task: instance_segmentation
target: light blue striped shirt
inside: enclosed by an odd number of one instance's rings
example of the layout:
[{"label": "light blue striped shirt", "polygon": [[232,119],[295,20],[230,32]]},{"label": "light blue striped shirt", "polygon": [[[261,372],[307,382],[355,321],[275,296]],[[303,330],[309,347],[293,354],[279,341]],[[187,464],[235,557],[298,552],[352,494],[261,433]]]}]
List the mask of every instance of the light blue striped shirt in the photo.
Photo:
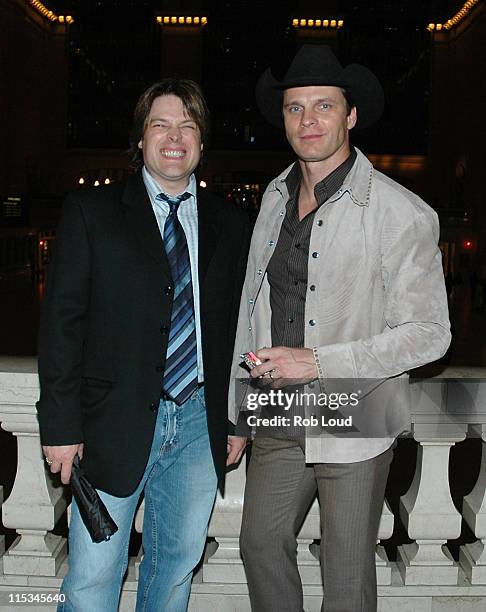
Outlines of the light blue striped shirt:
[{"label": "light blue striped shirt", "polygon": [[[187,187],[181,193],[188,192],[192,196],[181,203],[178,209],[178,217],[186,236],[188,247],[191,269],[195,316],[195,321],[197,348],[198,382],[204,382],[203,367],[200,316],[199,282],[198,273],[198,237],[197,188],[195,175],[191,174]],[[167,194],[150,174],[144,165],[142,172],[143,178],[158,224],[160,233],[163,239],[165,221],[169,213],[169,206],[167,202],[155,199],[157,195],[162,192],[173,198],[178,196],[171,194]]]}]

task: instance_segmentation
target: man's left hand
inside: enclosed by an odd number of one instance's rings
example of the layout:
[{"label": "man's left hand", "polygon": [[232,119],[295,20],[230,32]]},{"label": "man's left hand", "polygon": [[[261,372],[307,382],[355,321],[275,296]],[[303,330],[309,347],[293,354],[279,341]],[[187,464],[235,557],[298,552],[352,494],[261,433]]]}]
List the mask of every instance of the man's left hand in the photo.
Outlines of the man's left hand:
[{"label": "man's left hand", "polygon": [[226,465],[228,466],[233,464],[238,463],[246,447],[247,443],[247,438],[233,435],[228,435],[227,444],[227,458]]},{"label": "man's left hand", "polygon": [[256,351],[256,356],[264,363],[253,368],[250,373],[252,378],[258,378],[263,377],[271,383],[272,387],[280,386],[277,380],[282,379],[294,382],[307,382],[316,379],[318,376],[317,368],[312,349],[306,348],[292,348],[281,346],[270,348],[263,348]]}]

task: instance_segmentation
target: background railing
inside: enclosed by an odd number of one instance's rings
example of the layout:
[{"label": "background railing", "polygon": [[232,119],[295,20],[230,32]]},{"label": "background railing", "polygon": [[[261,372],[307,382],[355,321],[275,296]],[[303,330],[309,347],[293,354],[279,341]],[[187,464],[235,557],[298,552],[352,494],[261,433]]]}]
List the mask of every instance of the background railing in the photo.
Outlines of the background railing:
[{"label": "background railing", "polygon": [[[439,376],[456,379],[457,384],[448,386],[448,413],[433,410],[441,399],[441,385],[426,390],[419,399],[422,408],[413,415],[413,438],[417,446],[415,474],[408,490],[400,498],[398,509],[393,513],[388,502],[384,505],[377,546],[376,560],[379,589],[379,610],[409,610],[414,612],[442,610],[478,611],[486,609],[486,387],[479,379],[486,379],[486,368],[447,368]],[[7,603],[6,594],[13,592],[56,592],[65,573],[68,559],[66,538],[53,532],[68,506],[66,492],[48,472],[41,452],[35,406],[38,395],[38,382],[35,359],[1,357],[0,362],[0,426],[16,438],[18,455],[15,480],[8,497],[4,499],[0,488],[3,526],[17,535],[4,552],[5,537],[0,538],[0,610],[13,610]],[[233,612],[249,610],[245,573],[239,552],[238,538],[241,523],[245,470],[245,461],[229,473],[225,498],[218,497],[209,528],[209,537],[204,558],[193,584],[190,609],[199,612]],[[304,587],[306,611],[319,610],[322,593],[318,556],[320,532],[318,504],[315,500],[299,534],[298,561]],[[451,448],[472,435],[481,438],[481,458],[477,482],[458,509],[452,499],[449,474]],[[120,610],[134,610],[139,561],[143,553],[141,549],[138,555],[131,557]],[[382,542],[390,537],[397,522],[401,523],[406,535],[398,546],[396,560],[390,561]],[[460,537],[463,520],[474,534],[475,541],[461,545],[456,561],[447,542]],[[135,530],[141,534],[144,508],[143,502],[136,515]],[[423,404],[430,401],[430,410]],[[55,609],[43,606],[39,610]]]}]

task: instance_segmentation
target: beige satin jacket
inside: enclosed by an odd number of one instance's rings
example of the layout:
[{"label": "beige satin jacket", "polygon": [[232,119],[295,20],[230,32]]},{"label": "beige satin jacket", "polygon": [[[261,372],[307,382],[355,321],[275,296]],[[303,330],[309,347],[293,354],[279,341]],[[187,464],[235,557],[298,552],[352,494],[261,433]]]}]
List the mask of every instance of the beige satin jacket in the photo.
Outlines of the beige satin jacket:
[{"label": "beige satin jacket", "polygon": [[[440,251],[438,247],[439,229],[437,214],[416,195],[377,171],[363,154],[357,149],[357,159],[339,191],[316,211],[311,234],[308,264],[308,286],[305,311],[305,347],[317,348],[325,379],[389,379],[442,357],[450,343],[450,326]],[[229,397],[229,419],[236,423],[239,409],[235,402],[234,381],[248,375],[240,365],[242,352],[271,345],[269,287],[266,270],[279,236],[288,197],[285,180],[290,167],[269,184],[264,196],[252,239],[240,307]],[[354,462],[374,457],[388,448],[395,439],[391,437],[355,439],[310,437],[306,439],[306,461],[311,462]],[[395,386],[390,391],[404,429],[410,426],[410,407],[405,393],[401,398]]]}]

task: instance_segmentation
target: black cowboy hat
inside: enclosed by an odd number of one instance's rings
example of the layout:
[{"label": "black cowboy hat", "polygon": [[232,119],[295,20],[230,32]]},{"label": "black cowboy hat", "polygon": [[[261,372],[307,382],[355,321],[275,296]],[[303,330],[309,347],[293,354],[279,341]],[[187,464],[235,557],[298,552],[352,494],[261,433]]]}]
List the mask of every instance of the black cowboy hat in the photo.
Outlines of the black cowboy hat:
[{"label": "black cowboy hat", "polygon": [[279,128],[283,127],[282,109],[283,97],[283,90],[290,88],[314,85],[330,85],[344,88],[350,95],[354,104],[357,108],[357,122],[355,127],[359,129],[369,126],[378,120],[383,112],[384,102],[384,94],[383,89],[376,76],[367,68],[359,64],[350,64],[344,69],[330,47],[326,45],[305,44],[298,51],[282,81],[278,81],[272,74],[269,67],[260,77],[256,89],[256,98],[259,109],[263,115],[270,123]]}]

